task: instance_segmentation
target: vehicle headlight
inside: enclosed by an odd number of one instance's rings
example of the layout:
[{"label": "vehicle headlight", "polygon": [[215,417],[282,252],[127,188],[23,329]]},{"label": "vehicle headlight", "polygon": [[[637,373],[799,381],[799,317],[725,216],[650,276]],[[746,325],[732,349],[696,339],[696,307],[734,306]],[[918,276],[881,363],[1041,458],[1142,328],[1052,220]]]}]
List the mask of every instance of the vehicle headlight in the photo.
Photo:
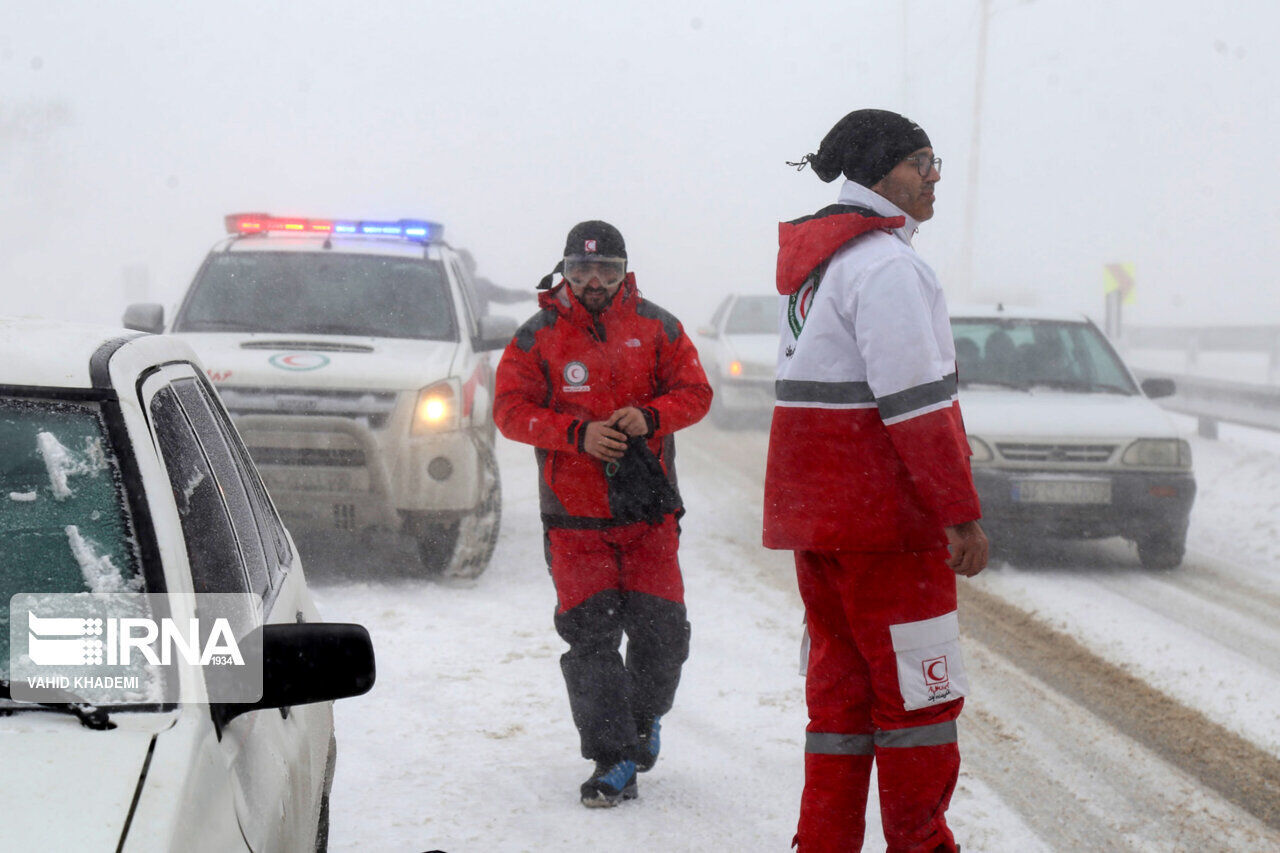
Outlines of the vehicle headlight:
[{"label": "vehicle headlight", "polygon": [[424,388],[419,393],[415,407],[411,430],[412,435],[435,433],[456,429],[459,421],[459,391],[455,380],[446,380]]},{"label": "vehicle headlight", "polygon": [[1179,439],[1140,439],[1133,442],[1125,451],[1122,457],[1122,464],[1137,466],[1187,468],[1191,468],[1191,450],[1187,441]]},{"label": "vehicle headlight", "polygon": [[976,436],[968,435],[967,437],[971,452],[971,462],[985,462],[993,459],[994,455],[990,447],[982,440]]},{"label": "vehicle headlight", "polygon": [[726,373],[730,378],[753,379],[773,379],[776,371],[775,366],[771,364],[763,364],[735,359],[726,364]]}]

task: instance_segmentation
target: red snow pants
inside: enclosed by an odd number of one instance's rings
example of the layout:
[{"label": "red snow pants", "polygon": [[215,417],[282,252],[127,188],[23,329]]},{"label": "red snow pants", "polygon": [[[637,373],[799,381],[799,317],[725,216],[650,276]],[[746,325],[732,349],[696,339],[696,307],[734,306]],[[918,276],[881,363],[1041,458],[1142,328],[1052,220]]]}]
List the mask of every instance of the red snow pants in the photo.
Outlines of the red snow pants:
[{"label": "red snow pants", "polygon": [[809,722],[806,733],[805,780],[796,842],[800,853],[846,853],[862,849],[870,774],[874,759],[877,769],[883,827],[889,853],[952,851],[957,849],[944,817],[960,770],[955,728],[967,686],[957,643],[955,574],[946,566],[947,548],[918,552],[877,553],[797,551],[795,559],[810,640],[806,687]]}]

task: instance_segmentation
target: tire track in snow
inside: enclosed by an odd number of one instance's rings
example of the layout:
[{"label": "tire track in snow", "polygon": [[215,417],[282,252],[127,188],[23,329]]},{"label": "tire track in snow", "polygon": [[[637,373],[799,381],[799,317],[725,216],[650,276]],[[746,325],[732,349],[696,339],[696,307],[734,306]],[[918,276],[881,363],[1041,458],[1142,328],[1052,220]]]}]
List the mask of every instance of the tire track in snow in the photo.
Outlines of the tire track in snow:
[{"label": "tire track in snow", "polygon": [[971,585],[960,585],[962,630],[968,635],[1106,723],[1254,817],[1273,832],[1270,843],[1280,847],[1280,760],[1096,655],[1069,636],[1052,629],[1016,607]]}]

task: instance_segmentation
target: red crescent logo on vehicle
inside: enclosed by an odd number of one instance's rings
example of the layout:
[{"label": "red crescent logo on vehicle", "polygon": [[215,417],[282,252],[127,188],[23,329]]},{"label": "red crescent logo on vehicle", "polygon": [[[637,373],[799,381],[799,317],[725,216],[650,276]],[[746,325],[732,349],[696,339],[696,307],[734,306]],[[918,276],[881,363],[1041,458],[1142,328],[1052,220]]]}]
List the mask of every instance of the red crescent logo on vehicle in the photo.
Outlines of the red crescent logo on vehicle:
[{"label": "red crescent logo on vehicle", "polygon": [[291,353],[283,354],[277,353],[269,358],[269,363],[278,368],[293,371],[307,371],[319,369],[329,364],[330,360],[328,356],[318,353]]}]

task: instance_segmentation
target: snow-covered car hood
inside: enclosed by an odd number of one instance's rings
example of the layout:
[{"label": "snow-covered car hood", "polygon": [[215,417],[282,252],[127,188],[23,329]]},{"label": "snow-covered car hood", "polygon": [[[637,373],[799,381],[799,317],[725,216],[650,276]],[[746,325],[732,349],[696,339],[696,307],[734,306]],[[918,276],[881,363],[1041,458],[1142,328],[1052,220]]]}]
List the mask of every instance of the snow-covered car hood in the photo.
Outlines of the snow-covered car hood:
[{"label": "snow-covered car hood", "polygon": [[448,376],[458,346],[456,342],[401,339],[342,337],[293,334],[178,333],[195,350],[215,385],[317,388],[356,388],[372,390],[405,390],[416,389]]},{"label": "snow-covered car hood", "polygon": [[4,801],[3,847],[8,850],[115,850],[133,799],[154,730],[170,725],[167,717],[139,725],[136,717],[107,732],[83,728],[73,717],[25,711],[0,721],[0,753],[7,771],[0,778],[0,801]]},{"label": "snow-covered car hood", "polygon": [[1075,393],[1039,388],[1027,391],[960,387],[959,398],[966,429],[969,434],[981,437],[994,436],[1073,438],[1113,438],[1118,439],[1175,437],[1179,434],[1169,416],[1146,397],[1099,393]]},{"label": "snow-covered car hood", "polygon": [[775,366],[777,359],[779,340],[777,334],[736,334],[723,336],[725,341],[732,355],[744,362],[769,366]]}]

